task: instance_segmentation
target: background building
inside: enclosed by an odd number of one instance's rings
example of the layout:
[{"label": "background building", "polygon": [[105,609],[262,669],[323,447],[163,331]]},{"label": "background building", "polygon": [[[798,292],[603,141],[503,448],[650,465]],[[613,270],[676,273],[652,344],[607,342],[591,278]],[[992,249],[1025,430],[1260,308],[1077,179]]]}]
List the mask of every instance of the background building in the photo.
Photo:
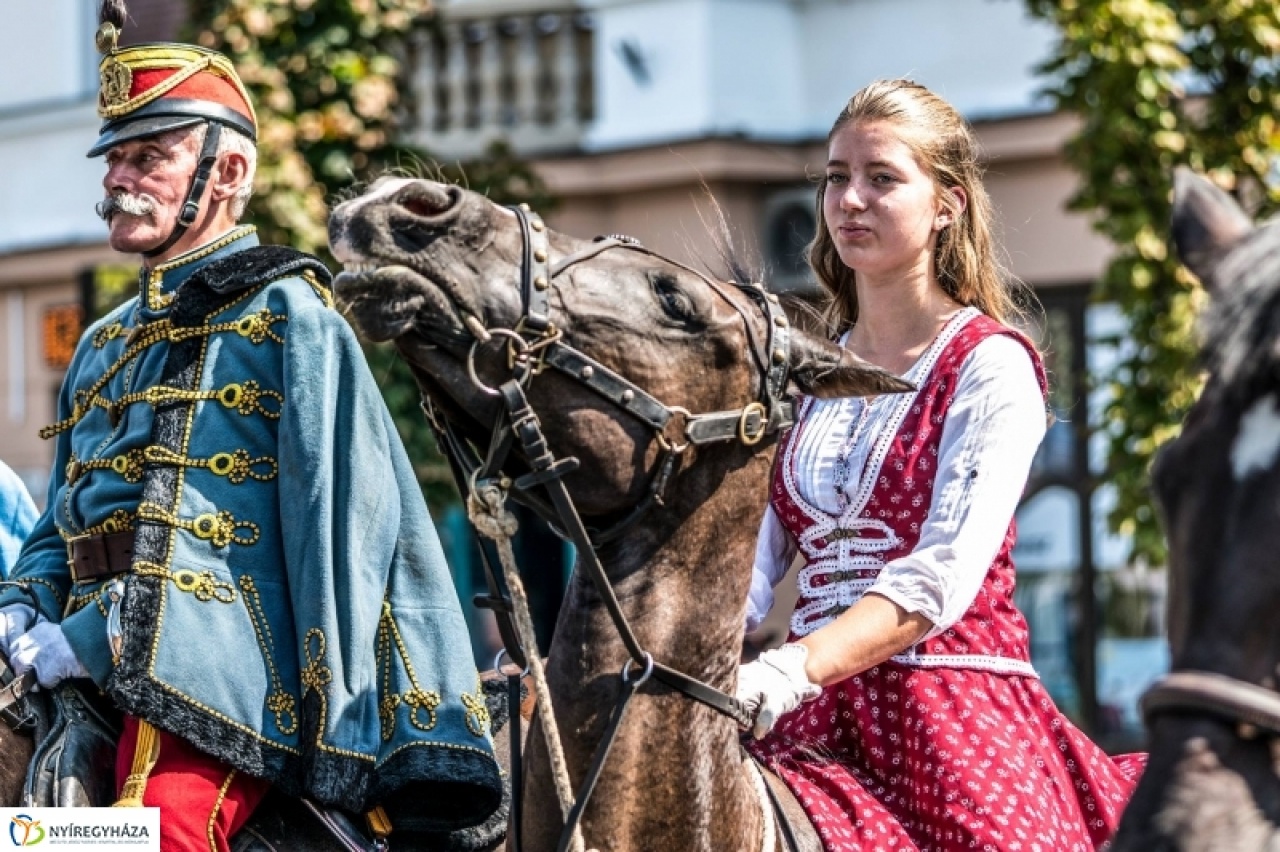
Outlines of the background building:
[{"label": "background building", "polygon": [[[1056,416],[1019,516],[1019,599],[1033,620],[1035,662],[1058,701],[1105,738],[1138,731],[1133,699],[1166,664],[1161,629],[1163,574],[1127,565],[1125,544],[1104,534],[1105,488],[1095,491],[1088,381],[1114,357],[1108,338],[1124,333],[1105,306],[1089,306],[1087,295],[1108,260],[1109,245],[1091,231],[1086,217],[1064,210],[1077,181],[1060,154],[1076,123],[1038,99],[1035,66],[1047,55],[1054,34],[1010,0],[438,0],[439,18],[412,38],[413,91],[405,133],[443,162],[475,159],[495,140],[504,140],[534,166],[560,204],[546,215],[551,226],[573,234],[626,233],[678,259],[715,264],[716,250],[707,228],[712,196],[727,215],[741,251],[759,257],[772,287],[803,292],[813,287],[799,252],[813,232],[814,179],[825,165],[825,136],[833,118],[856,88],[877,77],[911,76],[959,106],[979,133],[1011,270],[1035,288],[1046,308],[1044,327],[1032,329],[1048,356]],[[82,156],[96,132],[96,55],[92,46],[96,4],[87,0],[46,0],[10,9],[12,38],[0,58],[0,74],[25,83],[0,91],[0,152],[5,190],[0,200],[0,457],[16,469],[42,502],[51,452],[34,433],[53,418],[54,399],[87,294],[130,285],[133,260],[113,254],[91,206],[100,196],[101,164]],[[132,0],[139,38],[172,38],[182,18],[181,0]]]}]

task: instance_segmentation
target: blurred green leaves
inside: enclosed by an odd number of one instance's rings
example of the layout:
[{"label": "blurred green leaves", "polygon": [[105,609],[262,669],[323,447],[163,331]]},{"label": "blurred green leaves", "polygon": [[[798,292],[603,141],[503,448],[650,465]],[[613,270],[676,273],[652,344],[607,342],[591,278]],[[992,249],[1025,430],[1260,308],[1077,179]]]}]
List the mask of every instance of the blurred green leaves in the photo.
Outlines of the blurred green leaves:
[{"label": "blurred green leaves", "polygon": [[1192,276],[1178,264],[1167,246],[1173,167],[1186,163],[1234,193],[1258,216],[1280,209],[1280,183],[1277,168],[1280,138],[1275,116],[1280,110],[1280,0],[1026,0],[1030,14],[1053,24],[1059,33],[1053,56],[1041,69],[1058,106],[1079,116],[1083,124],[1065,152],[1082,179],[1072,207],[1093,214],[1095,228],[1117,245],[1116,255],[1097,286],[1096,297],[1119,305],[1131,328],[1128,353],[1107,381],[1112,394],[1101,425],[1109,440],[1105,479],[1116,487],[1119,500],[1110,518],[1113,528],[1134,538],[1135,555],[1157,565],[1165,563],[1165,541],[1150,500],[1148,470],[1156,449],[1177,434],[1182,419],[1200,390],[1194,321],[1205,297]]}]

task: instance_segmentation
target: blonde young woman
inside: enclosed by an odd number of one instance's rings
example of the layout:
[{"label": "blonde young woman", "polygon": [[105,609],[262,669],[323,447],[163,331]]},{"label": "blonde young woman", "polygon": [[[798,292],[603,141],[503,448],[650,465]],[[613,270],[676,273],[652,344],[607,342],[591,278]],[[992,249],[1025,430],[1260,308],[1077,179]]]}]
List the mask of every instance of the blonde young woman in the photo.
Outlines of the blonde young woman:
[{"label": "blonde young woman", "polygon": [[914,849],[1091,850],[1108,841],[1143,765],[1142,755],[1109,758],[1057,710],[1030,664],[1026,621],[1014,605],[1013,514],[1046,425],[1044,372],[1033,344],[1006,324],[1016,311],[991,240],[991,204],[982,186],[972,133],[953,107],[917,83],[896,80],[874,82],[852,97],[829,133],[829,160],[818,191],[819,226],[809,260],[831,299],[829,316],[843,346],[916,384],[917,392],[865,399],[802,400],[796,425],[780,445],[769,508],[762,524],[747,615],[749,629],[759,623],[773,603],[773,589],[798,554],[805,560],[788,642],[740,670],[738,694],[756,713],[752,748],[788,781],[813,819],[827,850]]}]

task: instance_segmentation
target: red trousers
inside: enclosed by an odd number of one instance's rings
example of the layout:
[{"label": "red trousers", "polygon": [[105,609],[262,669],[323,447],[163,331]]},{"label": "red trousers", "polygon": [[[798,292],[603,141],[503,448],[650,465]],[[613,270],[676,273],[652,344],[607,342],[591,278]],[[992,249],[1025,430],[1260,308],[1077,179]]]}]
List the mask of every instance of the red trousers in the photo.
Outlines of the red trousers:
[{"label": "red trousers", "polygon": [[[242,773],[199,751],[185,741],[166,732],[159,731],[159,751],[156,763],[148,776],[143,805],[160,807],[161,852],[229,852],[229,838],[246,822],[269,788],[269,782]],[[126,715],[116,765],[117,788],[122,787],[132,767],[138,734],[138,719]]]}]

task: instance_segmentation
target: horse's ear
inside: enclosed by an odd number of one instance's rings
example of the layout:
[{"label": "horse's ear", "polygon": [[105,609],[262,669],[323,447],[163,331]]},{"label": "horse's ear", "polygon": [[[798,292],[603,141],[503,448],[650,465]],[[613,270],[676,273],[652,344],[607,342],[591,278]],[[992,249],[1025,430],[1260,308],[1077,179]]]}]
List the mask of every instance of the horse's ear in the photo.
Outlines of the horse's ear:
[{"label": "horse's ear", "polygon": [[790,347],[791,368],[790,378],[803,393],[821,398],[861,396],[912,391],[914,386],[892,374],[861,359],[843,347],[796,329],[793,334]]},{"label": "horse's ear", "polygon": [[1175,169],[1172,223],[1172,235],[1180,259],[1201,281],[1211,293],[1217,288],[1212,271],[1218,258],[1252,231],[1253,223],[1232,197],[1203,176],[1197,175],[1184,165]]}]

